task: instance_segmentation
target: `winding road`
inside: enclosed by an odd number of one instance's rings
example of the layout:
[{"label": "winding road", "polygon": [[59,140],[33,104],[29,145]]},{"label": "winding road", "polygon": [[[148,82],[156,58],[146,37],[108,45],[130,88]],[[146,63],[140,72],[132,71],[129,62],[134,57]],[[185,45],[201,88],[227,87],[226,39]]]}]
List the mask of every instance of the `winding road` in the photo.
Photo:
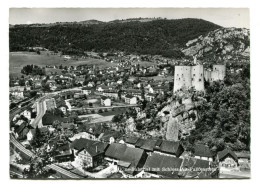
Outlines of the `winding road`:
[{"label": "winding road", "polygon": [[35,128],[38,127],[36,126],[42,127],[42,123],[41,121],[43,116],[44,116],[46,109],[44,105],[44,100],[41,100],[36,103],[37,107],[36,105],[37,109],[37,115],[35,119],[32,123],[31,125]]}]

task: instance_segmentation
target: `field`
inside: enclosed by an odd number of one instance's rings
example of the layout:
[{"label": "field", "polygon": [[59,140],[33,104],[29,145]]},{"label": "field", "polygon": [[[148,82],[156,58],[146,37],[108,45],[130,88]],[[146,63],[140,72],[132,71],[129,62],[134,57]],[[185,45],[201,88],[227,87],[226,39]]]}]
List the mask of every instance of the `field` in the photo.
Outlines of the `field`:
[{"label": "field", "polygon": [[[25,52],[11,52],[9,55],[9,71],[10,75],[19,76],[21,75],[21,70],[24,66],[33,64],[36,65],[41,66],[52,65],[50,66],[57,65],[70,66],[87,65],[91,65],[92,64],[97,65],[101,68],[103,67],[114,66],[117,64],[115,63],[109,63],[103,60],[90,58],[84,59],[75,60],[71,59],[71,60],[64,61],[63,57],[60,57],[56,55],[51,55],[43,54],[39,55],[35,53]],[[52,69],[47,69],[47,72],[51,70],[54,70]]]}]

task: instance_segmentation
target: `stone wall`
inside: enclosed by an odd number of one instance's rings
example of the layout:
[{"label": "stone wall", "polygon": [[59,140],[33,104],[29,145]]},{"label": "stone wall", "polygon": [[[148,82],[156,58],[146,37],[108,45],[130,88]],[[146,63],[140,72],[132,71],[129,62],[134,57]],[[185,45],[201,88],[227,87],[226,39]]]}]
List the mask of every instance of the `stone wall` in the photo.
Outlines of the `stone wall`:
[{"label": "stone wall", "polygon": [[206,70],[204,70],[204,76],[206,81],[211,82],[217,81],[220,80],[224,80],[224,79],[226,75],[226,66],[224,65],[213,65],[213,69],[212,71]]}]

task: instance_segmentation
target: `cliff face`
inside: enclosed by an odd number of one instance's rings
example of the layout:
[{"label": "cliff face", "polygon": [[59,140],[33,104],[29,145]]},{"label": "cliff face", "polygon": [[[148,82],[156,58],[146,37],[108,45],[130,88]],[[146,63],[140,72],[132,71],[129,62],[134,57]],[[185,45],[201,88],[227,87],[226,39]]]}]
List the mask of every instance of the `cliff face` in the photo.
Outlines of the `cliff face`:
[{"label": "cliff face", "polygon": [[199,36],[198,38],[191,40],[186,43],[186,47],[181,51],[187,56],[197,56],[197,58],[215,58],[220,57],[226,60],[231,59],[236,56],[249,56],[250,50],[250,32],[248,29],[228,28],[222,28],[210,32],[205,36]]},{"label": "cliff face", "polygon": [[[198,102],[192,102],[191,98],[193,94],[186,91],[185,92],[181,92],[175,93],[176,97],[176,99],[172,101],[169,105],[165,106],[160,113],[158,113],[159,116],[162,115],[161,121],[163,122],[164,137],[168,140],[174,141],[178,141],[179,139],[180,138],[189,135],[190,130],[194,128],[197,117],[197,112],[195,108],[200,103]],[[163,116],[163,111],[167,111],[170,113],[167,115]]]}]

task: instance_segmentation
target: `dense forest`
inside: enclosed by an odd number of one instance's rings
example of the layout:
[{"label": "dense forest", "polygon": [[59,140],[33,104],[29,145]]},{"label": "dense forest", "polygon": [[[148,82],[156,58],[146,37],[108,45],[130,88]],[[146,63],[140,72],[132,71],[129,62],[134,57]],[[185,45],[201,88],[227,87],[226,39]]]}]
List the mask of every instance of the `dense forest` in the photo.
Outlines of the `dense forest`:
[{"label": "dense forest", "polygon": [[205,20],[197,19],[186,19],[170,20],[162,19],[148,22],[142,22],[112,23],[104,23],[86,26],[76,24],[47,26],[37,27],[28,25],[16,26],[10,28],[10,51],[22,51],[28,49],[26,47],[41,46],[53,51],[61,51],[65,54],[84,54],[84,51],[109,52],[110,51],[123,51],[127,53],[161,55],[178,58],[184,56],[180,50],[189,40],[196,38],[201,35],[205,35],[210,31],[217,29],[221,27]]},{"label": "dense forest", "polygon": [[213,151],[219,151],[227,147],[235,151],[250,150],[250,65],[244,65],[241,72],[237,73],[228,73],[224,81],[215,82],[211,85],[206,85],[206,95],[205,97],[207,101],[201,106],[198,109],[199,120],[196,123],[196,128],[191,132],[191,136],[189,137],[188,142],[192,146],[196,143],[203,143],[208,144]]}]

